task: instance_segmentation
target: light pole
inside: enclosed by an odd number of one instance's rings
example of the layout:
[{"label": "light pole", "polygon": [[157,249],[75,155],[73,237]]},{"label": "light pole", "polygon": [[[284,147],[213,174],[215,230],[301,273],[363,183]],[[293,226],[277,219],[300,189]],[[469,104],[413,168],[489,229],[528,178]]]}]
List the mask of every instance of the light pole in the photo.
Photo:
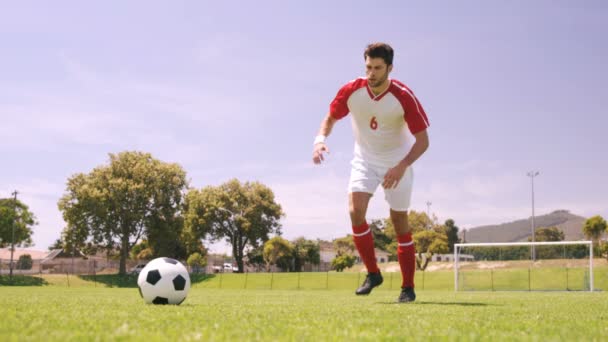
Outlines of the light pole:
[{"label": "light pole", "polygon": [[[532,202],[531,200],[532,208],[531,230],[532,238],[532,242],[535,242],[535,216],[534,195],[534,177],[538,176],[540,172],[536,171],[531,171],[527,173],[527,176],[529,176],[531,180],[531,196]],[[535,261],[535,247],[536,246],[532,245],[532,250],[531,257],[532,261]]]},{"label": "light pole", "polygon": [[13,269],[13,256],[15,247],[14,246],[15,232],[15,228],[17,217],[17,194],[19,193],[15,190],[12,194],[14,197],[13,205],[14,207],[14,215],[12,227],[11,251],[10,266],[10,272],[9,278],[12,283]]}]

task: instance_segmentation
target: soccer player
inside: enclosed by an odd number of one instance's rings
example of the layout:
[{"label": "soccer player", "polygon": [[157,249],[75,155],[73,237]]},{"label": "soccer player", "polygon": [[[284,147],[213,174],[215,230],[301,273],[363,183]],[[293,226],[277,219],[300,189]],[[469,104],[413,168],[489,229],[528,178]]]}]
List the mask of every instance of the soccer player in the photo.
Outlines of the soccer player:
[{"label": "soccer player", "polygon": [[[313,154],[313,163],[320,164],[324,159],[324,153],[330,153],[325,142],[336,122],[351,113],[352,124],[355,139],[354,156],[351,162],[351,171],[348,189],[349,193],[349,207],[354,243],[368,271],[365,281],[356,291],[356,295],[367,295],[384,281],[377,264],[372,233],[366,219],[366,213],[369,201],[379,185],[383,187],[386,200],[390,207],[390,217],[395,228],[398,244],[397,254],[402,274],[402,288],[398,302],[413,302],[416,297],[414,289],[415,251],[411,230],[408,224],[408,216],[413,180],[413,164],[427,149],[429,145],[427,130],[429,123],[423,107],[410,89],[402,83],[388,77],[392,70],[394,53],[392,47],[384,43],[374,43],[367,46],[364,52],[366,76],[350,81],[340,89],[330,105],[329,113],[323,120],[319,131],[314,141]],[[413,145],[408,130],[415,139]]]}]

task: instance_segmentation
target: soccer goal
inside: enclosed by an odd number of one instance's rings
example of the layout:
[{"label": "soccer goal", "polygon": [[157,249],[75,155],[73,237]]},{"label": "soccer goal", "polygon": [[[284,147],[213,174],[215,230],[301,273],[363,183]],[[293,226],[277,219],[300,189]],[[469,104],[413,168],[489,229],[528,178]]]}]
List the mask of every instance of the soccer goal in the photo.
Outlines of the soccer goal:
[{"label": "soccer goal", "polygon": [[454,245],[454,291],[593,291],[593,250],[591,241],[559,241],[557,242],[524,242],[502,243],[460,243]]}]

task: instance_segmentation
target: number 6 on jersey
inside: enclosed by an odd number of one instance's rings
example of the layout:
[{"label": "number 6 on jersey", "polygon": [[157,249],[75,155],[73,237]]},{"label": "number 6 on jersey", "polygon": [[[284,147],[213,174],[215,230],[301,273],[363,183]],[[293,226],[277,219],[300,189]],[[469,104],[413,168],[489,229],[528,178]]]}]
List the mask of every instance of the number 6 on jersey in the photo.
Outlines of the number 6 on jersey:
[{"label": "number 6 on jersey", "polygon": [[372,130],[376,130],[378,127],[378,121],[377,123],[376,118],[377,117],[373,116],[370,121],[370,127]]}]

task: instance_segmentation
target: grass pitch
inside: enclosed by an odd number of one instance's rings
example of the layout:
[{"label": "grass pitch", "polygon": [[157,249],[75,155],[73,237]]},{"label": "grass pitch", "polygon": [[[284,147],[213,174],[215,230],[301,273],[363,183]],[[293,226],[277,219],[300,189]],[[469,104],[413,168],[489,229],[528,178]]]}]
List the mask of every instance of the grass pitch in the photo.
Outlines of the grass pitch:
[{"label": "grass pitch", "polygon": [[566,292],[490,292],[458,293],[432,290],[418,291],[418,301],[411,304],[394,304],[399,290],[374,291],[370,296],[356,297],[351,290],[262,290],[214,289],[195,286],[182,306],[157,306],[144,304],[136,288],[78,287],[51,286],[31,287],[0,287],[0,341],[81,341],[85,340],[118,341],[390,341],[418,340],[473,341],[479,340],[584,341],[603,341],[608,335],[608,293]]}]

